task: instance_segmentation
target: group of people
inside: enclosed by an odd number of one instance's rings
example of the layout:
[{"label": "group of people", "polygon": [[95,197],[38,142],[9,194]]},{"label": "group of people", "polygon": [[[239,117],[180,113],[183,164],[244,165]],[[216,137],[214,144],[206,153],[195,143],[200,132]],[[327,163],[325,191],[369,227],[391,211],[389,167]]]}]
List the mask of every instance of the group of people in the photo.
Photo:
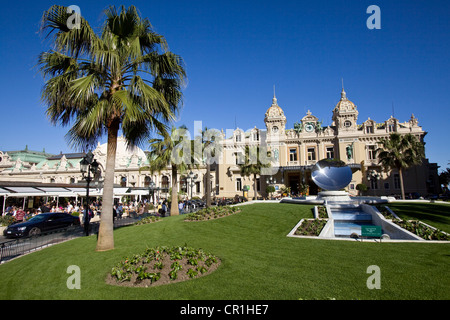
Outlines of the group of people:
[{"label": "group of people", "polygon": [[15,221],[20,222],[24,221],[33,216],[39,213],[38,210],[34,209],[25,211],[21,208],[19,208],[15,206],[8,206],[3,214],[5,216],[9,216],[14,217]]}]

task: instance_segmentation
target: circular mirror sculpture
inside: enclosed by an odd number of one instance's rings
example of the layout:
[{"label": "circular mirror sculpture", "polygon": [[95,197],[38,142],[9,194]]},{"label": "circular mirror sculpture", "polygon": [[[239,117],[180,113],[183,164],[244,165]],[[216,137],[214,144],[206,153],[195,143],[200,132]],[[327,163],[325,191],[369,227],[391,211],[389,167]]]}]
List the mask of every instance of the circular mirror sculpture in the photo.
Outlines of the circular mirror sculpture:
[{"label": "circular mirror sculpture", "polygon": [[312,170],[311,176],[315,184],[321,188],[328,191],[338,191],[344,188],[351,182],[352,176],[352,172],[350,168],[343,161],[332,159],[324,159],[317,162]]}]

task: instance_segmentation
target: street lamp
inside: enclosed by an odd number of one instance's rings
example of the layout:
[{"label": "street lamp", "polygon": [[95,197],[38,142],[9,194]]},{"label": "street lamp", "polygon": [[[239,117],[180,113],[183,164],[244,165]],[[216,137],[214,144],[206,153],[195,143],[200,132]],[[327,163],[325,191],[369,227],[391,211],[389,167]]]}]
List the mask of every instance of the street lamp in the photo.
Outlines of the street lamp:
[{"label": "street lamp", "polygon": [[375,170],[370,170],[367,174],[367,180],[370,181],[371,181],[371,188],[373,189],[374,197],[375,195],[375,187],[378,180],[380,180],[381,176],[380,173]]},{"label": "street lamp", "polygon": [[277,179],[272,176],[268,177],[270,178],[266,178],[266,184],[270,185],[278,183],[276,181],[276,180]]},{"label": "street lamp", "polygon": [[149,185],[149,202],[150,200],[150,194],[151,194],[153,199],[152,200],[153,203],[151,204],[154,204],[154,192],[156,184],[152,181],[151,181]]},{"label": "street lamp", "polygon": [[190,179],[190,183],[189,184],[191,188],[191,199],[192,201],[193,186],[195,185],[195,181],[198,177],[198,175],[193,173],[191,170],[188,175],[188,179]]},{"label": "street lamp", "polygon": [[[94,158],[94,156],[90,150],[80,162],[80,170],[84,179],[85,179],[87,183],[86,192],[86,201],[87,203],[84,215],[84,228],[87,237],[89,234],[89,219],[90,221],[89,212],[89,187],[90,183],[96,176],[98,174],[99,166],[98,162]],[[94,175],[91,178],[91,172]]]}]

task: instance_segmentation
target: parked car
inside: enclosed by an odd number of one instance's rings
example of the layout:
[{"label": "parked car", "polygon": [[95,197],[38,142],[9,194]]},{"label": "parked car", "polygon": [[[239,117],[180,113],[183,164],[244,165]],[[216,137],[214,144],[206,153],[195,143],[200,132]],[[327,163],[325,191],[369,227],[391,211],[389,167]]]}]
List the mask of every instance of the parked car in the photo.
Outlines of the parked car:
[{"label": "parked car", "polygon": [[44,213],[37,215],[25,222],[13,224],[7,227],[3,232],[4,236],[8,237],[12,237],[35,236],[41,234],[41,232],[45,232],[57,229],[64,228],[74,225],[80,225],[79,218],[66,213],[57,213]]}]

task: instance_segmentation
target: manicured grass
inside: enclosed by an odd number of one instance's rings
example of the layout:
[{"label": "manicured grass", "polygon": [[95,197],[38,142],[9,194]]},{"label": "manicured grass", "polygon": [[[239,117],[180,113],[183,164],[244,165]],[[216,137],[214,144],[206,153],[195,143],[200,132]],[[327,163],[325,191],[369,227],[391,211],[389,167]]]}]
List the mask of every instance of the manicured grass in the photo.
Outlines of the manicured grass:
[{"label": "manicured grass", "polygon": [[397,214],[401,219],[408,220],[419,220],[445,232],[450,233],[450,204],[426,203],[415,203],[397,202],[387,204],[387,206]]},{"label": "manicured grass", "polygon": [[[17,259],[0,266],[0,299],[219,299],[223,300],[268,299],[286,300],[293,299],[450,299],[450,244],[398,243],[381,243],[288,238],[286,234],[303,218],[312,218],[311,206],[288,204],[255,204],[243,206],[240,213],[216,220],[197,222],[183,222],[184,216],[165,218],[158,223],[120,228],[115,231],[115,249],[107,252],[95,252],[96,236],[91,236],[72,240]],[[184,245],[203,249],[219,257],[222,263],[214,273],[198,279],[152,288],[134,288],[110,286],[105,283],[105,278],[113,266],[123,258],[143,251],[146,247]],[[69,290],[66,286],[67,279],[70,275],[65,272],[70,265],[78,265],[81,271],[81,290]],[[372,265],[379,265],[381,273],[381,290],[369,290],[366,285],[368,277],[367,268]]]}]

